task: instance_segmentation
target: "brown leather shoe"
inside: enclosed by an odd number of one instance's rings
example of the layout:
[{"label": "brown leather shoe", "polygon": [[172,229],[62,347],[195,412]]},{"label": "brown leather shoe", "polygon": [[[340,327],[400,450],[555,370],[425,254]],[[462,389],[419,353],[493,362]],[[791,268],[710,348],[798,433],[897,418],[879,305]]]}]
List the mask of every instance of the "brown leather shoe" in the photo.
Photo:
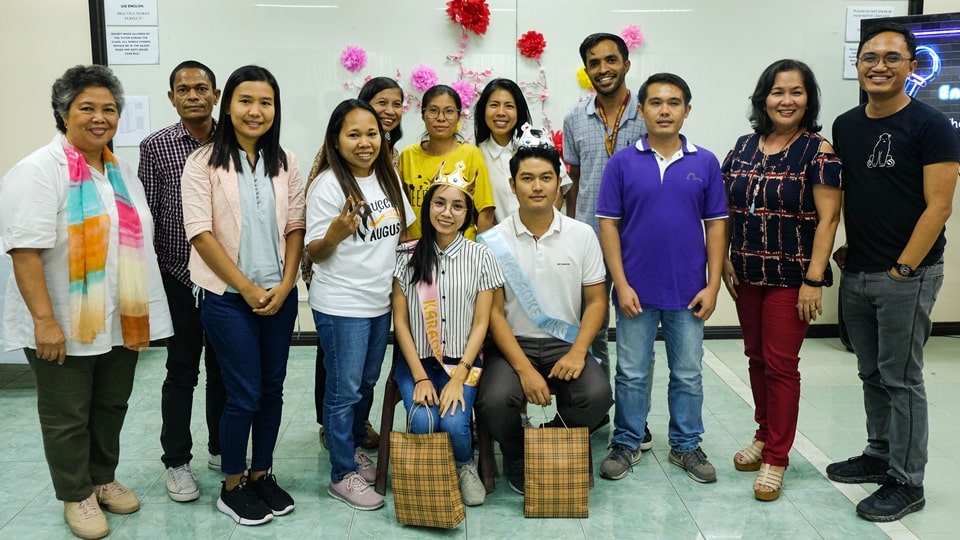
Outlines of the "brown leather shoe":
[{"label": "brown leather shoe", "polygon": [[379,448],[380,436],[372,426],[370,422],[366,420],[365,424],[366,428],[366,434],[364,438],[360,443],[361,447],[368,450],[373,450]]}]

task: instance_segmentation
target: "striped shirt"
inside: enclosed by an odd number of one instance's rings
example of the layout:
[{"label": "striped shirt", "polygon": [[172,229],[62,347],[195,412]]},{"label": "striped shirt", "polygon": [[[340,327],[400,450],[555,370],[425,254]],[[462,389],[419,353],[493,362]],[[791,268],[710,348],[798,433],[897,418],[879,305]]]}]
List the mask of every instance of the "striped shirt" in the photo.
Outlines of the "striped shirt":
[{"label": "striped shirt", "polygon": [[[440,304],[441,328],[444,356],[457,359],[463,356],[472,325],[477,293],[481,291],[495,289],[503,286],[504,280],[492,252],[487,246],[466,240],[461,234],[442,251],[434,245],[437,255],[435,274]],[[431,358],[434,354],[427,337],[417,287],[410,283],[413,271],[409,263],[413,251],[407,244],[398,246],[394,273],[407,300],[410,328],[420,358]]]},{"label": "striped shirt", "polygon": [[[603,171],[610,157],[607,153],[605,139],[608,132],[604,123],[597,112],[595,98],[591,97],[576,104],[565,116],[563,124],[563,159],[568,165],[580,167],[579,184],[576,207],[576,219],[591,226],[599,237],[599,224],[596,214],[596,208]],[[643,119],[638,113],[638,100],[635,93],[631,93],[629,101],[621,119],[614,151],[633,146],[647,131]]]},{"label": "striped shirt", "polygon": [[160,270],[170,274],[183,284],[192,287],[188,265],[190,253],[190,244],[184,231],[181,191],[181,177],[186,158],[202,144],[187,131],[181,121],[148,135],[141,143],[138,175],[144,187],[148,204],[155,223],[154,243]]}]

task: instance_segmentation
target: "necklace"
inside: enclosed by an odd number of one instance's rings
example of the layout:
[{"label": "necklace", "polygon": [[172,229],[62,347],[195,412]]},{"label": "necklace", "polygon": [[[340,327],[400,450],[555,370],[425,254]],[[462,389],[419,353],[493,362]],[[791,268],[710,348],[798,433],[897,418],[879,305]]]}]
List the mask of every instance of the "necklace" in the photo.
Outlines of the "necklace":
[{"label": "necklace", "polygon": [[759,171],[759,176],[754,185],[753,192],[750,198],[749,214],[754,214],[756,209],[756,203],[761,190],[761,184],[765,183],[766,179],[767,160],[770,155],[778,155],[784,151],[800,134],[803,128],[799,126],[790,136],[780,149],[774,154],[766,154],[764,141],[757,145],[763,156],[759,164],[755,169],[755,172]]},{"label": "necklace", "polygon": [[[776,153],[777,155],[789,146],[793,142],[795,137],[800,133],[803,128],[799,127],[791,133],[787,140]],[[769,139],[768,137],[763,139],[765,140],[760,144],[760,149],[764,154],[764,160],[768,154],[766,152],[765,144]]]}]

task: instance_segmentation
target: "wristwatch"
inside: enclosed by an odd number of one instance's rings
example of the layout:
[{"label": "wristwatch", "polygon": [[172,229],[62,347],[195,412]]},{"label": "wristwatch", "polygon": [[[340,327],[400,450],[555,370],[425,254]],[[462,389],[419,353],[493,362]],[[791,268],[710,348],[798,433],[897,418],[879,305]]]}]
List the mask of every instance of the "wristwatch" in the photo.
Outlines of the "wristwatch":
[{"label": "wristwatch", "polygon": [[903,263],[898,262],[896,266],[898,273],[903,277],[912,277],[915,271],[915,270],[908,265]]}]

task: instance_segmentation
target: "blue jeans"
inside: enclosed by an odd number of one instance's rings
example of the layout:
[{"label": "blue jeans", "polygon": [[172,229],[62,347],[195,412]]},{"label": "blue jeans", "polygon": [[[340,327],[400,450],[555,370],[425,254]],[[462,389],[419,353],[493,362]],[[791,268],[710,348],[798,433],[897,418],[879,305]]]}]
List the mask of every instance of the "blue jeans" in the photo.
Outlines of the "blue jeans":
[{"label": "blue jeans", "polygon": [[703,322],[695,317],[690,309],[664,310],[646,308],[634,318],[627,318],[617,306],[617,362],[615,378],[615,426],[612,444],[619,444],[635,450],[639,447],[644,435],[644,428],[649,407],[650,389],[655,359],[654,346],[658,325],[662,325],[669,369],[668,402],[670,416],[669,431],[669,445],[679,452],[693,451],[699,446],[704,429],[702,419],[703,390],[702,386]]},{"label": "blue jeans", "polygon": [[858,363],[858,370],[863,386],[868,444],[863,453],[888,462],[890,475],[912,486],[922,486],[928,454],[928,410],[923,375],[923,348],[932,330],[931,312],[943,281],[943,267],[942,263],[918,269],[913,277],[902,280],[895,279],[886,272],[868,273],[842,272],[840,290],[844,320]]},{"label": "blue jeans", "polygon": [[[445,417],[440,417],[438,405],[418,406],[413,403],[413,397],[415,385],[412,374],[405,360],[401,359],[395,364],[395,376],[408,416],[409,432],[419,434],[431,432],[431,425],[434,432],[439,431],[449,434],[455,460],[458,466],[472,462],[474,456],[470,422],[477,391],[476,386],[463,385],[463,396],[467,411],[462,411],[458,403]],[[443,387],[450,381],[450,377],[435,358],[421,359],[425,372],[437,391],[438,398]],[[410,411],[414,411],[411,418]]]},{"label": "blue jeans", "polygon": [[292,334],[297,314],[297,292],[294,287],[275,316],[255,315],[239,293],[226,292],[221,296],[208,291],[202,293],[200,319],[209,340],[216,351],[226,392],[226,400],[220,424],[222,472],[226,474],[241,474],[246,468],[247,442],[249,436],[252,441],[251,471],[270,470],[282,416],[283,389]]},{"label": "blue jeans", "polygon": [[323,418],[324,434],[328,443],[331,465],[331,480],[336,483],[349,473],[358,469],[354,458],[355,449],[366,435],[365,422],[367,418],[365,404],[371,397],[383,363],[391,319],[390,312],[371,318],[358,318],[329,315],[314,310],[313,314],[324,355],[323,363],[327,373],[323,403]]}]

